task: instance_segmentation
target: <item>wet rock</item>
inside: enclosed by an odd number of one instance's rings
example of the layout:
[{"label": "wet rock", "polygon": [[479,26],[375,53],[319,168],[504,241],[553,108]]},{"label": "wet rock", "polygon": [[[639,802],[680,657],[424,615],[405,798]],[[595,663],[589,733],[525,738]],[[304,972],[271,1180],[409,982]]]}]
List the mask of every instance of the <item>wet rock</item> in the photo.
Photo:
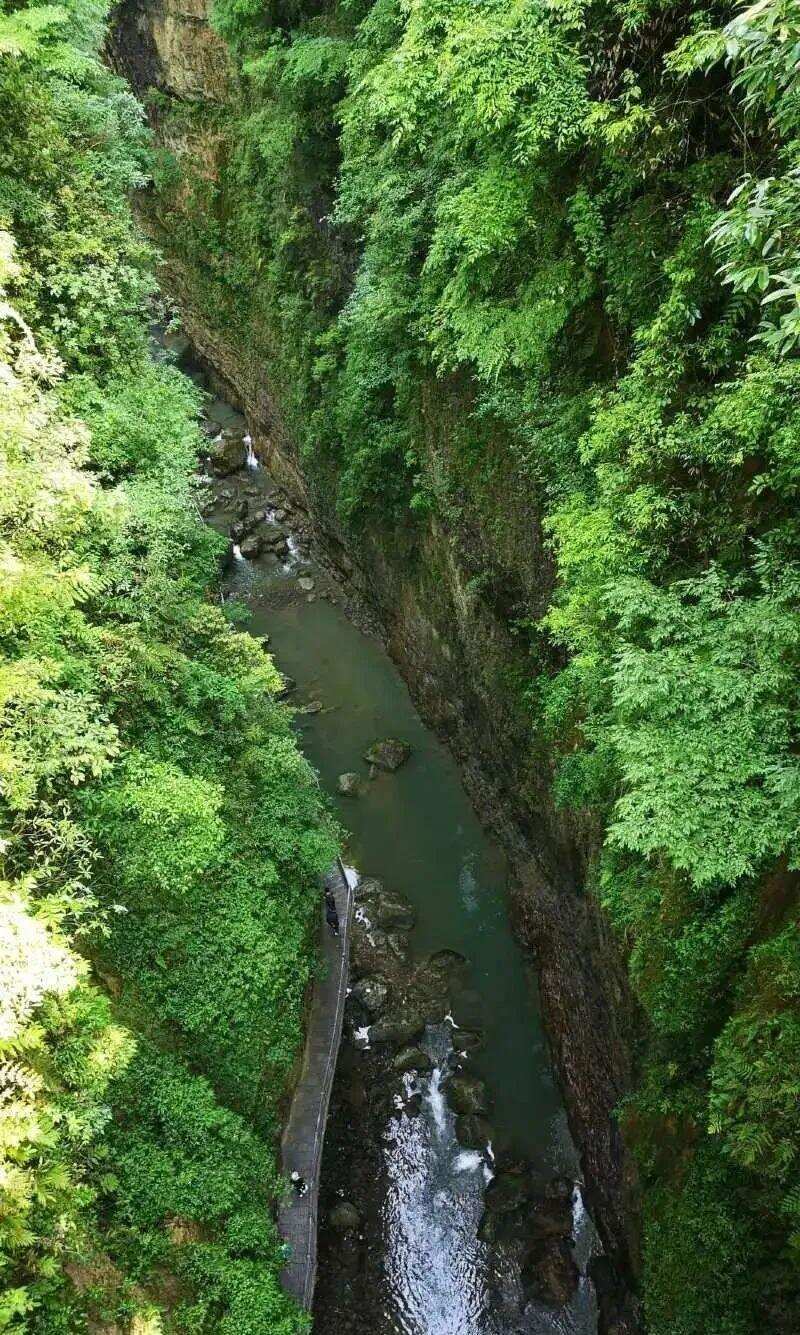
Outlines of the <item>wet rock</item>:
[{"label": "wet rock", "polygon": [[240,547],[242,556],[250,560],[256,559],[261,553],[263,549],[263,542],[260,536],[255,534],[250,534],[242,539]]},{"label": "wet rock", "polygon": [[239,502],[237,509],[237,515],[239,520],[242,521],[247,518],[249,510],[249,501],[245,498]]},{"label": "wet rock", "polygon": [[352,986],[351,995],[357,1000],[371,1013],[379,1013],[386,1004],[389,994],[388,984],[382,978],[375,976],[371,977],[367,976],[361,979]]},{"label": "wet rock", "polygon": [[341,1201],[334,1206],[329,1215],[329,1221],[332,1227],[338,1232],[345,1232],[357,1229],[360,1223],[360,1213],[354,1205],[347,1201]]},{"label": "wet rock", "polygon": [[209,461],[212,471],[218,476],[227,476],[239,470],[244,466],[246,455],[245,447],[241,438],[224,433],[222,436],[211,442],[209,449]]},{"label": "wet rock", "polygon": [[317,601],[317,598],[315,594],[312,593],[307,595],[306,602],[311,604]]},{"label": "wet rock", "polygon": [[408,1045],[413,1044],[420,1039],[425,1027],[424,1017],[414,1012],[406,1012],[402,1011],[380,1020],[370,1027],[368,1033],[369,1042],[374,1044],[393,1043],[400,1045]]},{"label": "wet rock", "polygon": [[393,738],[388,738],[374,743],[365,754],[364,758],[369,764],[386,771],[393,772],[400,768],[409,758],[411,754],[411,748],[406,742]]},{"label": "wet rock", "polygon": [[483,1242],[491,1245],[504,1244],[519,1244],[521,1240],[521,1221],[516,1214],[509,1212],[492,1212],[485,1210],[477,1231],[478,1238]]},{"label": "wet rock", "polygon": [[384,889],[384,884],[380,879],[373,877],[365,877],[360,879],[358,886],[355,892],[356,899],[367,899],[383,893]]},{"label": "wet rock", "polygon": [[287,519],[288,515],[288,509],[281,507],[279,507],[274,510],[273,516],[276,522],[281,523]]},{"label": "wet rock", "polygon": [[395,957],[401,962],[405,962],[408,958],[410,951],[410,946],[407,935],[399,931],[394,931],[386,933],[386,940],[389,947]]},{"label": "wet rock", "polygon": [[529,1250],[522,1269],[522,1281],[526,1296],[552,1306],[563,1307],[569,1302],[577,1288],[579,1275],[569,1242],[563,1239],[546,1239]]},{"label": "wet rock", "polygon": [[476,1114],[467,1114],[456,1117],[455,1133],[460,1145],[465,1148],[472,1149],[483,1149],[492,1139],[492,1128],[487,1119]]},{"label": "wet rock", "polygon": [[416,1046],[406,1046],[392,1059],[392,1069],[399,1073],[405,1073],[411,1071],[427,1071],[431,1069],[431,1059],[422,1049]]},{"label": "wet rock", "polygon": [[293,678],[287,675],[283,675],[281,685],[275,694],[277,699],[283,699],[289,694],[296,690],[297,684]]},{"label": "wet rock", "polygon": [[548,1237],[559,1237],[570,1238],[572,1229],[571,1192],[569,1197],[543,1198],[537,1199],[533,1204],[530,1219],[531,1231],[537,1239]]},{"label": "wet rock", "polygon": [[230,537],[233,542],[240,543],[246,535],[247,531],[244,522],[238,521],[232,524],[230,528]]},{"label": "wet rock", "polygon": [[395,892],[385,892],[376,899],[374,910],[374,918],[378,925],[385,929],[411,930],[416,920],[416,913],[414,907],[406,897]]},{"label": "wet rock", "polygon": [[298,579],[298,587],[305,592],[311,592],[315,587],[315,582],[313,578],[306,576],[304,576]]},{"label": "wet rock", "polygon": [[545,1186],[543,1194],[549,1199],[565,1199],[571,1202],[574,1188],[574,1183],[566,1177],[558,1176],[549,1181]]},{"label": "wet rock", "polygon": [[298,713],[305,715],[314,715],[323,711],[324,705],[322,701],[318,700],[312,700],[303,705],[298,708]]},{"label": "wet rock", "polygon": [[529,1184],[522,1175],[508,1172],[500,1172],[488,1185],[485,1195],[485,1206],[487,1210],[497,1213],[503,1213],[515,1210],[526,1200],[529,1194]]},{"label": "wet rock", "polygon": [[361,792],[361,780],[358,774],[351,772],[347,772],[338,776],[337,787],[340,794],[353,797],[359,796]]},{"label": "wet rock", "polygon": [[351,963],[354,974],[367,975],[378,973],[391,975],[396,971],[399,958],[390,941],[388,935],[379,929],[370,928],[356,917],[351,942]]},{"label": "wet rock", "polygon": [[488,1104],[486,1090],[484,1082],[474,1076],[463,1074],[456,1074],[449,1079],[445,1087],[448,1102],[455,1112],[461,1114],[485,1114],[488,1110]]}]

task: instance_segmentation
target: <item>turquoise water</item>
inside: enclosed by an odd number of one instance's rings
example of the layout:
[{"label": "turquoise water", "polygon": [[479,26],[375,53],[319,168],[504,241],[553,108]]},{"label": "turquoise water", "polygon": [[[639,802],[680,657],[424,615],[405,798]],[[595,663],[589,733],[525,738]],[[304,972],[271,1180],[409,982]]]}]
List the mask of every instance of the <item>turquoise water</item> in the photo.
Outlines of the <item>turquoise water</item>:
[{"label": "turquoise water", "polygon": [[[294,536],[281,559],[267,553],[253,561],[229,559],[224,592],[249,606],[251,632],[267,636],[279,669],[297,683],[290,698],[297,706],[320,701],[320,712],[295,716],[302,746],[331,797],[341,823],[349,832],[346,858],[365,876],[376,876],[411,900],[418,914],[410,945],[417,958],[442,949],[456,950],[469,961],[463,994],[453,998],[451,1018],[428,1028],[423,1041],[433,1064],[430,1073],[404,1075],[405,1096],[420,1095],[419,1116],[391,1113],[384,1129],[386,1184],[380,1212],[380,1335],[536,1335],[591,1335],[596,1329],[595,1299],[584,1269],[593,1239],[577,1185],[573,1192],[573,1241],[581,1272],[575,1295],[559,1310],[524,1298],[518,1262],[499,1261],[480,1233],[485,1186],[495,1172],[498,1152],[526,1160],[546,1177],[558,1174],[578,1178],[578,1166],[550,1065],[538,1009],[535,978],[511,932],[508,914],[506,860],[475,815],[452,757],[420,719],[401,677],[378,641],[361,633],[338,606],[319,595],[337,590]],[[468,1070],[483,1077],[489,1094],[492,1144],[483,1151],[463,1150],[455,1135],[455,1116],[446,1104],[446,1083],[458,1061],[458,1026],[482,1030],[484,1044],[468,1056]],[[211,522],[227,532],[245,498],[253,512],[273,488],[262,470],[243,472],[220,489],[229,495]],[[411,759],[393,774],[371,772],[363,754],[376,740],[396,736],[412,747]],[[337,796],[337,778],[346,771],[361,775],[361,796]],[[299,583],[313,579],[313,592]]]},{"label": "turquoise water", "polygon": [[[485,1078],[491,1096],[496,1142],[549,1171],[564,1171],[575,1166],[559,1095],[554,1083],[538,1010],[535,980],[510,929],[507,900],[507,867],[503,854],[479,823],[450,754],[421,720],[393,663],[377,640],[360,633],[340,607],[318,598],[311,603],[297,585],[298,574],[311,574],[320,589],[326,581],[302,554],[285,568],[268,558],[255,562],[231,562],[227,586],[252,609],[251,632],[268,635],[279,668],[298,682],[293,703],[321,700],[325,709],[314,716],[297,716],[304,749],[329,793],[335,794],[338,775],[355,770],[365,781],[359,798],[333,797],[339,818],[349,832],[348,858],[363,875],[377,876],[414,902],[418,916],[411,943],[416,955],[445,948],[461,952],[470,962],[468,990],[454,1009],[455,1022],[482,1029],[486,1042],[470,1059],[470,1068]],[[377,738],[398,737],[412,746],[412,758],[395,774],[382,773],[370,781],[363,753]],[[268,485],[261,472],[244,474],[236,486]]]}]

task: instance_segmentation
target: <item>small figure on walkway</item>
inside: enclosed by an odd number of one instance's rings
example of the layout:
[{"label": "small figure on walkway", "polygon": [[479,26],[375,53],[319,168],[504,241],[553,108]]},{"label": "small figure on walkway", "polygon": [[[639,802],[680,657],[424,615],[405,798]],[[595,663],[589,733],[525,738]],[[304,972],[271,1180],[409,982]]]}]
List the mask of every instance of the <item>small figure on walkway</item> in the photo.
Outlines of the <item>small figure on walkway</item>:
[{"label": "small figure on walkway", "polygon": [[339,933],[339,918],[334,897],[331,891],[326,888],[325,895],[325,917],[333,935],[338,937]]},{"label": "small figure on walkway", "polygon": [[299,1173],[297,1170],[293,1170],[290,1175],[290,1180],[295,1191],[298,1196],[302,1196],[306,1194],[308,1190],[308,1185],[304,1178]]}]

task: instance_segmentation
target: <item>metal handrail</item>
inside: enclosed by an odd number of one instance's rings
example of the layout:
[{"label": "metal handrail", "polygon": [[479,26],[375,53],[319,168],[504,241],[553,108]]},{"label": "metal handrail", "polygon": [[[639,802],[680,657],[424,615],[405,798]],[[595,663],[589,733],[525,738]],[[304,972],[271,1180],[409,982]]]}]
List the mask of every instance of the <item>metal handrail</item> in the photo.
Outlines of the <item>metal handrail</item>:
[{"label": "metal handrail", "polygon": [[[343,1018],[349,978],[350,933],[354,896],[341,858],[337,856],[336,869],[340,885],[339,936],[338,975],[334,1008],[328,1017],[330,1022],[327,1049],[322,1067],[314,1070],[310,1046],[314,1035],[315,1005],[321,1004],[318,985],[312,1003],[302,1073],[294,1094],[283,1140],[283,1167],[288,1173],[291,1160],[297,1161],[299,1148],[307,1148],[307,1130],[302,1124],[308,1115],[304,1109],[309,1093],[313,1094],[315,1106],[311,1155],[306,1174],[307,1191],[304,1196],[284,1203],[278,1215],[282,1233],[294,1235],[294,1249],[283,1270],[283,1284],[306,1310],[311,1310],[316,1279],[319,1184],[326,1123],[341,1038]],[[303,1146],[291,1146],[292,1133],[298,1129],[303,1135]],[[332,879],[333,868],[326,878],[326,883]],[[302,1229],[302,1239],[296,1236]],[[299,1127],[292,1127],[295,1119]]]}]

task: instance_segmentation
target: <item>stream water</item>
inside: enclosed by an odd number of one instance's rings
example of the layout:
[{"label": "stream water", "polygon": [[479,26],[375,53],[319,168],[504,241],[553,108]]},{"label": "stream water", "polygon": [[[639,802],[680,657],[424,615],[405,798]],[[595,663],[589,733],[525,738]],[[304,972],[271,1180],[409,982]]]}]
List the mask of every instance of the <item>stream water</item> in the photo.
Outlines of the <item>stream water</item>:
[{"label": "stream water", "polygon": [[[486,1187],[496,1171],[495,1154],[523,1160],[546,1179],[560,1175],[576,1181],[579,1173],[561,1102],[551,1071],[537,1007],[535,980],[509,928],[506,859],[478,822],[451,756],[422,722],[397,671],[380,644],[356,628],[335,599],[335,589],[294,532],[283,550],[246,560],[237,544],[226,569],[225,596],[246,602],[252,614],[248,629],[268,636],[278,667],[298,683],[291,702],[320,710],[296,716],[303,748],[337,807],[339,819],[349,833],[347,861],[409,898],[418,915],[410,940],[415,957],[448,948],[469,961],[466,981],[444,1024],[428,1026],[423,1043],[433,1065],[429,1073],[404,1075],[402,1095],[385,1127],[384,1192],[379,1221],[384,1328],[399,1335],[499,1335],[505,1331],[589,1333],[596,1328],[593,1289],[584,1273],[593,1239],[577,1185],[573,1192],[573,1249],[581,1274],[574,1297],[561,1309],[522,1298],[518,1273],[493,1273],[490,1250],[479,1236]],[[480,1150],[462,1148],[455,1135],[455,1117],[445,1099],[447,1081],[462,1059],[457,1040],[462,1027],[482,1032],[484,1042],[469,1058],[469,1070],[484,1079],[491,1099],[492,1144]],[[267,509],[266,529],[276,524],[274,485],[257,464],[247,439],[248,467],[214,485],[217,501],[209,521],[226,532],[245,507]],[[384,737],[399,737],[413,748],[410,760],[394,773],[371,774],[363,756],[369,745]],[[363,778],[359,797],[337,796],[337,778],[350,771]],[[420,1115],[404,1117],[400,1107],[417,1092]]]}]

